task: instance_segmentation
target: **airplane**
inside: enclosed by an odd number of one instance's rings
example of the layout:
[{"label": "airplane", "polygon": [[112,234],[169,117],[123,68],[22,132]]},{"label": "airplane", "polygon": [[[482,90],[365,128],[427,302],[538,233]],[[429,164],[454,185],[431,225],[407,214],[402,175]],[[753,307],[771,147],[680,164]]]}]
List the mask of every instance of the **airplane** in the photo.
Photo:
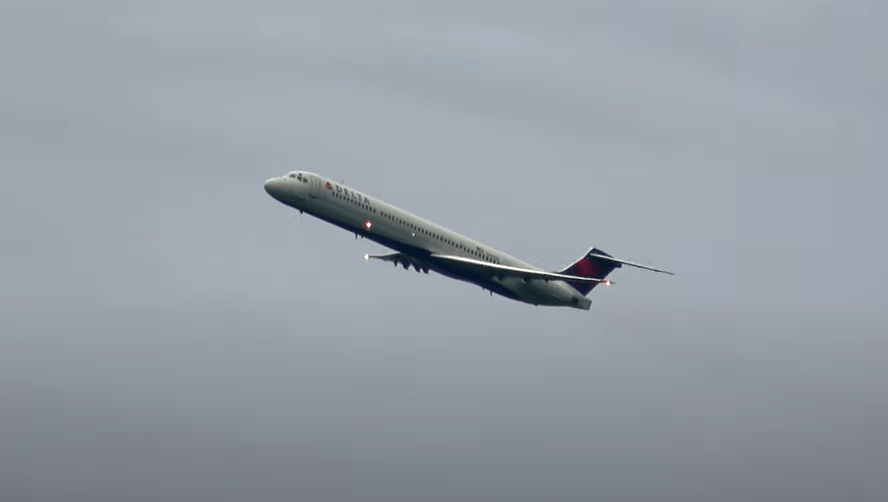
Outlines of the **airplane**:
[{"label": "airplane", "polygon": [[599,283],[609,287],[612,282],[606,278],[613,270],[624,265],[666,274],[675,275],[670,272],[616,258],[594,247],[572,264],[557,272],[544,270],[521,261],[511,256],[344,185],[314,173],[305,171],[292,171],[285,175],[267,180],[264,186],[270,196],[282,203],[360,236],[392,249],[395,253],[383,255],[364,254],[364,258],[386,261],[427,273],[431,270],[448,277],[478,285],[493,294],[534,305],[561,306],[590,310],[592,301],[586,297]]}]

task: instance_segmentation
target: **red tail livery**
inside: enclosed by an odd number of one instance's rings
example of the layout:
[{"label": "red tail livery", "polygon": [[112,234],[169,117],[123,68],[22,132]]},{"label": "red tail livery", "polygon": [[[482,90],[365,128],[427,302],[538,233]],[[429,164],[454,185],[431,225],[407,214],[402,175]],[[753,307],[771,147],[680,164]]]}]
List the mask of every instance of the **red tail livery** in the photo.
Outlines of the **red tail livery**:
[{"label": "red tail livery", "polygon": [[[586,255],[559,273],[566,275],[590,278],[603,279],[615,269],[622,267],[621,263],[606,258],[613,258],[606,253],[596,248],[592,248]],[[581,283],[570,281],[565,281],[585,296],[599,283]]]}]

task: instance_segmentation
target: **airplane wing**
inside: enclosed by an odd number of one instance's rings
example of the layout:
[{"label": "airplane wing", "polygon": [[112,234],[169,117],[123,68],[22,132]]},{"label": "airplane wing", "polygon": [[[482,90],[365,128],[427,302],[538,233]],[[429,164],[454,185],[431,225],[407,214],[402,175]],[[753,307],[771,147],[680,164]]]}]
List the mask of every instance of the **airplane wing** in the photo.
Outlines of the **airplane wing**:
[{"label": "airplane wing", "polygon": [[394,254],[382,255],[375,255],[365,254],[364,256],[365,260],[375,259],[383,261],[388,261],[394,263],[396,266],[400,264],[405,269],[409,269],[412,265],[417,272],[421,271],[428,273],[429,268],[428,264],[424,263],[413,256],[403,253],[392,253]]},{"label": "airplane wing", "polygon": [[523,268],[491,263],[470,258],[432,253],[429,258],[461,266],[466,270],[482,275],[486,275],[503,278],[508,277],[518,277],[524,279],[536,279],[566,281],[582,283],[597,283],[614,284],[611,280],[576,276]]}]

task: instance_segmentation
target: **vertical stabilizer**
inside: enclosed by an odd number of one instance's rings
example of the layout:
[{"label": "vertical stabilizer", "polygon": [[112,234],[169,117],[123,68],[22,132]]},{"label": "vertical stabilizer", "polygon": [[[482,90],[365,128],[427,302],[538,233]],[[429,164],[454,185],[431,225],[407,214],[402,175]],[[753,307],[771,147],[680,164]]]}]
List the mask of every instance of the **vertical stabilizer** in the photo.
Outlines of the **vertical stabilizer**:
[{"label": "vertical stabilizer", "polygon": [[[574,263],[559,272],[561,274],[600,279],[603,279],[615,269],[621,267],[621,263],[614,261],[610,255],[596,248],[591,248],[584,256]],[[567,281],[567,283],[586,296],[598,283],[583,283]]]}]

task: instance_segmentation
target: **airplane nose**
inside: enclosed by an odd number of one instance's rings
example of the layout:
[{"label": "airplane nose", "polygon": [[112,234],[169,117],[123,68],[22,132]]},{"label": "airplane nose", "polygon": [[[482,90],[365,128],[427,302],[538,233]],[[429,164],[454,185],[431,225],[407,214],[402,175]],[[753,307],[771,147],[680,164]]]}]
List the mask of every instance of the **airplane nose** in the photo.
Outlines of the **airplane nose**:
[{"label": "airplane nose", "polygon": [[268,194],[277,200],[281,201],[282,200],[284,184],[283,180],[280,178],[271,178],[265,182],[264,188]]}]

